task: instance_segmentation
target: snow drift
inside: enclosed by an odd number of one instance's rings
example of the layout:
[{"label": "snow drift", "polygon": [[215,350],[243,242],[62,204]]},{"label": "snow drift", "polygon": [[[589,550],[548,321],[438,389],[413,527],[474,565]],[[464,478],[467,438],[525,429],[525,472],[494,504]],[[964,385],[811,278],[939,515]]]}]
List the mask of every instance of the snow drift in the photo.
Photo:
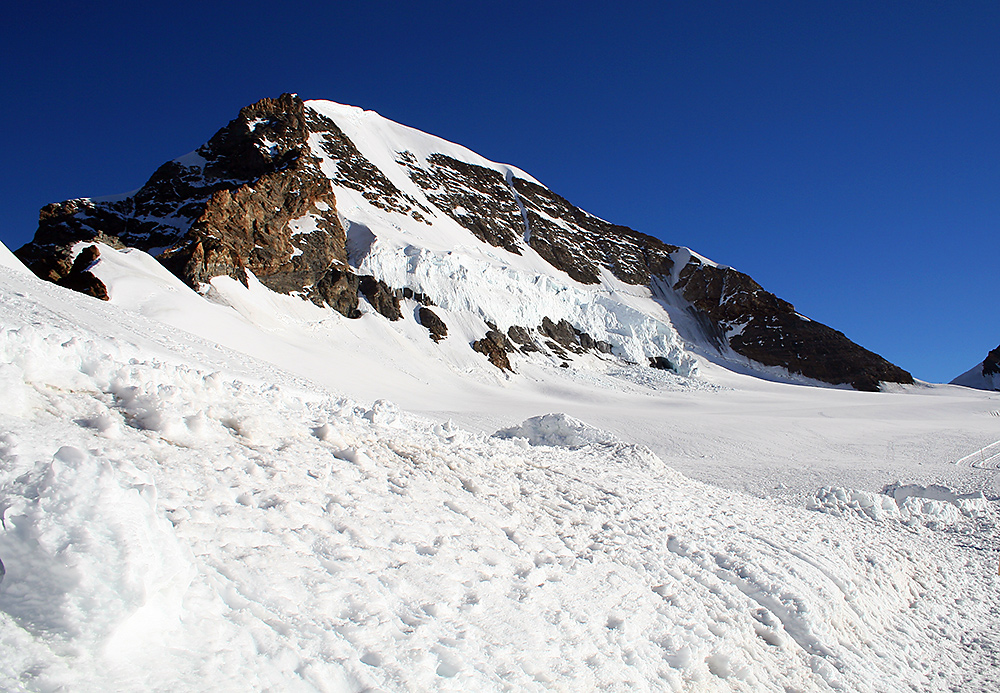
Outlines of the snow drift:
[{"label": "snow drift", "polygon": [[[445,690],[635,689],[640,690],[897,690],[986,687],[998,652],[992,628],[998,603],[993,555],[938,532],[914,533],[902,525],[869,526],[694,482],[663,466],[653,453],[565,416],[538,417],[495,438],[406,413],[388,402],[357,403],[275,365],[0,267],[0,502],[5,522],[0,548],[8,572],[0,588],[0,687],[10,690]],[[219,305],[210,312],[240,325],[239,313]],[[977,647],[967,645],[969,632],[980,633]]]}]

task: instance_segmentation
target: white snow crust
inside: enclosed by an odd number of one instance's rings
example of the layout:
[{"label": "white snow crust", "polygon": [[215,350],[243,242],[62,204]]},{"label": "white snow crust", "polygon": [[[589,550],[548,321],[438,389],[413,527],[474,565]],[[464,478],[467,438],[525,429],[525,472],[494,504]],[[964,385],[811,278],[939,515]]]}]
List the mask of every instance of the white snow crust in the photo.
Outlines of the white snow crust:
[{"label": "white snow crust", "polygon": [[615,436],[562,413],[555,413],[529,418],[517,426],[502,429],[493,435],[499,438],[523,438],[531,445],[537,445],[575,448],[595,444],[617,444],[622,442]]},{"label": "white snow crust", "polygon": [[808,507],[839,516],[852,512],[876,521],[898,521],[911,526],[921,524],[935,529],[962,524],[964,520],[981,518],[989,515],[989,506],[983,493],[959,494],[945,486],[933,485],[926,487],[916,484],[898,485],[888,487],[885,493],[878,494],[859,490],[834,487],[825,487],[819,490]]},{"label": "white snow crust", "polygon": [[29,270],[20,261],[6,246],[0,243],[0,266],[22,274],[31,274]]},{"label": "white snow crust", "polygon": [[[434,345],[411,316],[393,324],[372,313],[353,321],[251,282],[249,289],[228,278],[214,280],[205,300],[177,281],[144,253],[103,248],[94,270],[109,286],[110,305],[0,267],[0,537],[0,690],[595,690],[820,691],[989,690],[998,662],[997,502],[988,490],[996,469],[959,463],[972,448],[983,448],[996,423],[989,394],[944,387],[878,395],[771,383],[730,373],[708,363],[699,379],[592,359],[571,370],[521,361],[522,374],[505,379],[464,356],[468,343]],[[456,333],[482,327],[458,311],[438,308]],[[857,483],[888,474],[906,477],[882,494]],[[715,474],[727,483],[706,484],[681,475],[675,467]],[[433,416],[415,415],[376,394],[388,392]],[[836,498],[814,512],[799,492],[810,487],[814,498]],[[889,467],[867,463],[895,444]],[[781,500],[768,497],[777,483],[794,486]],[[572,413],[522,416],[530,408]]]}]

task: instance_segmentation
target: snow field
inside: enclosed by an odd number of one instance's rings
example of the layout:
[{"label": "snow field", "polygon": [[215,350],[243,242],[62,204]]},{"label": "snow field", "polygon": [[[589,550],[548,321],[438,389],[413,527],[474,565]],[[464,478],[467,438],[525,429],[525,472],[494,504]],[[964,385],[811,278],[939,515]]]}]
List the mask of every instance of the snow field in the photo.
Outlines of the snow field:
[{"label": "snow field", "polygon": [[52,287],[32,289],[40,298],[5,291],[0,308],[0,402],[0,502],[5,507],[0,553],[8,572],[0,586],[0,688],[11,690],[379,690],[892,690],[985,689],[997,651],[995,555],[963,543],[951,534],[810,512],[693,482],[668,469],[646,448],[625,444],[562,415],[524,424],[512,434],[542,432],[545,438],[500,440],[402,413],[386,400],[360,406],[234,352],[216,351],[225,368],[205,367],[183,354],[134,346],[150,340],[167,346],[175,336],[146,323],[140,338],[125,318],[102,338],[54,318],[46,297],[57,297],[89,322],[112,308]]}]

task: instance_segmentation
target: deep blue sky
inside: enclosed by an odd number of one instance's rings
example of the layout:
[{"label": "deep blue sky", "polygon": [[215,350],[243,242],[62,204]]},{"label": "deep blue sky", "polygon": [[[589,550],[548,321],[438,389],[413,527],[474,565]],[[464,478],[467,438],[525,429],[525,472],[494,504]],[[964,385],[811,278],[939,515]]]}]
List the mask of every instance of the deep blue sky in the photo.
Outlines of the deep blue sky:
[{"label": "deep blue sky", "polygon": [[472,148],[488,158],[518,165],[582,208],[743,270],[798,308],[928,381],[948,381],[981,360],[1000,340],[996,276],[1000,245],[1000,2],[748,2],[612,3],[602,2],[404,3],[400,2],[78,3],[41,1],[9,8],[0,35],[3,147],[0,239],[14,249],[31,238],[42,205],[73,197],[111,194],[138,188],[159,164],[198,147],[248,103],[287,91],[357,105]]}]

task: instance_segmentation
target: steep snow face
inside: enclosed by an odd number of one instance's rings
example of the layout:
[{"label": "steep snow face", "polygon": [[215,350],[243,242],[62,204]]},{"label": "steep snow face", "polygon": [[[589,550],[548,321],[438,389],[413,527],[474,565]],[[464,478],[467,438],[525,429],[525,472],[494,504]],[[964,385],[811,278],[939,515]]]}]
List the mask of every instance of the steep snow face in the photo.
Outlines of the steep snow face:
[{"label": "steep snow face", "polygon": [[[367,159],[388,174],[399,166],[397,160],[401,152],[407,151],[424,160],[434,154],[441,154],[482,167],[491,169],[505,175],[509,173],[519,178],[540,184],[537,180],[524,171],[516,167],[491,161],[463,146],[390,120],[373,111],[325,100],[311,100],[305,102],[307,107],[333,120],[354,143]],[[404,174],[393,181],[407,187],[409,178]]]},{"label": "steep snow face", "polygon": [[991,688],[998,660],[995,503],[929,487],[900,486],[884,502],[932,513],[951,523],[942,531],[890,517],[813,512],[693,482],[672,470],[654,452],[561,414],[527,420],[499,439],[403,412],[387,401],[358,404],[274,366],[110,305],[0,268],[0,555],[7,570],[0,588],[0,688],[7,690],[524,690],[889,691]]},{"label": "steep snow face", "polygon": [[[610,343],[619,355],[634,363],[646,364],[650,357],[665,356],[680,375],[693,376],[698,373],[697,360],[690,354],[671,323],[668,313],[653,302],[644,287],[623,287],[610,276],[600,288],[583,286],[567,278],[536,273],[514,263],[503,265],[457,251],[433,251],[408,245],[401,249],[388,242],[374,242],[358,265],[361,272],[379,277],[392,286],[405,286],[428,296],[439,306],[454,313],[469,314],[495,324],[505,333],[511,326],[538,327],[546,317],[554,321],[565,320],[592,337]],[[633,307],[623,300],[622,293],[632,291],[631,301],[645,305]]]},{"label": "steep snow face", "polygon": [[4,267],[13,271],[30,275],[30,271],[20,262],[6,246],[0,243],[0,267]]},{"label": "steep snow face", "polygon": [[[653,300],[647,288],[626,285],[606,271],[597,285],[579,284],[541,257],[525,240],[530,237],[526,210],[511,182],[515,178],[541,185],[518,168],[492,162],[461,146],[387,120],[376,113],[324,101],[308,101],[305,106],[332,122],[349,139],[349,145],[336,133],[313,134],[310,139],[311,153],[321,160],[321,168],[333,183],[339,212],[347,231],[350,260],[360,273],[373,275],[395,288],[407,287],[427,296],[447,311],[470,314],[505,330],[513,326],[536,328],[545,319],[567,321],[575,328],[612,345],[619,355],[632,362],[646,364],[650,357],[664,357],[683,375],[697,374],[697,363],[673,326],[669,314]],[[509,224],[523,227],[505,237],[499,228],[491,238],[495,245],[476,238],[463,223],[463,199],[494,205],[506,198]],[[497,173],[497,180],[456,176],[461,163]],[[357,171],[369,165],[375,168],[363,174],[372,186],[362,189],[356,185]],[[632,300],[622,301],[620,295],[626,286]],[[444,172],[440,157],[448,157],[450,167]]]},{"label": "steep snow face", "polygon": [[985,368],[985,362],[983,362],[954,379],[952,384],[984,390],[991,390],[996,391],[1000,390],[1000,372],[993,370],[988,373],[984,371],[992,369]]}]

